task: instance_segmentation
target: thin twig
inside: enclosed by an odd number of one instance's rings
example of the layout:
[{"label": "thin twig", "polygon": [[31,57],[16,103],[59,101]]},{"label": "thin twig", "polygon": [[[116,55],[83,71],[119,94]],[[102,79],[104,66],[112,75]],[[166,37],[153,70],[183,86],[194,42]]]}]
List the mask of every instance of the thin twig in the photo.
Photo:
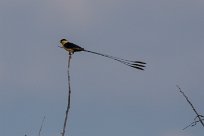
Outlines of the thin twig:
[{"label": "thin twig", "polygon": [[[194,126],[199,122],[201,121],[198,120],[193,120],[195,121],[189,124],[189,125],[182,129],[183,130],[187,129],[189,127],[193,127]],[[201,120],[204,121],[204,119]],[[197,118],[197,117],[196,116],[196,118]]]},{"label": "thin twig", "polygon": [[[180,92],[185,98],[186,100],[192,108],[196,115],[195,119],[194,118],[194,122],[193,122],[189,125],[183,129],[183,130],[191,126],[194,126],[198,123],[196,122],[200,122],[204,128],[204,124],[203,121],[204,119],[202,119],[203,117],[203,115],[198,114],[198,113],[194,107],[192,103],[189,99],[181,89],[178,85],[176,85]],[[195,120],[197,119],[198,117],[198,120]]]},{"label": "thin twig", "polygon": [[42,122],[41,121],[41,126],[38,133],[38,136],[41,136],[41,133],[45,119],[45,117],[44,115]]},{"label": "thin twig", "polygon": [[69,71],[71,58],[71,54],[69,54],[68,65],[68,71],[67,69],[68,77],[68,100],[66,112],[65,119],[64,118],[63,132],[61,133],[62,135],[63,136],[65,135],[67,123],[68,115],[70,109],[70,105],[71,93],[71,88],[70,79],[70,75]]},{"label": "thin twig", "polygon": [[187,129],[188,127],[192,127],[196,125],[198,123],[196,122],[200,122],[199,121],[195,121],[189,124],[189,125],[182,129],[183,130]]}]

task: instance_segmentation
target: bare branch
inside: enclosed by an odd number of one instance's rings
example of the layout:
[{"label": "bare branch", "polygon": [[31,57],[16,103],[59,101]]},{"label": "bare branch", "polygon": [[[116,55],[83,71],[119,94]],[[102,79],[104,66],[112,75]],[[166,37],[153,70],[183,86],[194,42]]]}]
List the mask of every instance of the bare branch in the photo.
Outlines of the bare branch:
[{"label": "bare branch", "polygon": [[71,90],[70,75],[69,71],[70,67],[71,55],[71,53],[69,54],[68,65],[68,71],[67,69],[68,77],[68,101],[67,106],[66,113],[64,121],[63,130],[61,134],[63,135],[61,136],[64,136],[66,131],[67,122],[68,118],[68,114],[70,109],[70,104],[71,94]]},{"label": "bare branch", "polygon": [[[196,125],[197,125],[197,123],[201,122],[198,120],[194,120],[194,122],[193,122],[184,128],[182,129],[184,130],[188,128],[188,127],[192,127]],[[204,119],[201,120],[204,121]],[[196,117],[197,119],[197,116]]]},{"label": "bare branch", "polygon": [[41,136],[41,133],[45,119],[47,117],[44,116],[42,121],[40,129],[39,128],[38,136]]},{"label": "bare branch", "polygon": [[193,122],[189,125],[184,128],[183,130],[191,126],[191,127],[194,126],[199,122],[201,123],[204,128],[204,124],[203,121],[204,119],[202,119],[204,116],[199,114],[198,113],[196,109],[194,107],[192,103],[189,99],[181,89],[178,85],[176,85],[180,92],[185,98],[186,100],[189,104],[193,110],[195,112],[196,116],[194,120],[194,122]]}]

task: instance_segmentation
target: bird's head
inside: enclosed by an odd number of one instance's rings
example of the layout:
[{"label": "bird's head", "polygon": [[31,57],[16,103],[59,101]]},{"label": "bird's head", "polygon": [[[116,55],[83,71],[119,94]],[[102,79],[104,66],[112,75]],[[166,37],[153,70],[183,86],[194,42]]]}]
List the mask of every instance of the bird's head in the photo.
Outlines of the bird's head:
[{"label": "bird's head", "polygon": [[65,39],[61,39],[60,42],[63,47],[64,45],[65,44],[69,42],[69,41]]}]

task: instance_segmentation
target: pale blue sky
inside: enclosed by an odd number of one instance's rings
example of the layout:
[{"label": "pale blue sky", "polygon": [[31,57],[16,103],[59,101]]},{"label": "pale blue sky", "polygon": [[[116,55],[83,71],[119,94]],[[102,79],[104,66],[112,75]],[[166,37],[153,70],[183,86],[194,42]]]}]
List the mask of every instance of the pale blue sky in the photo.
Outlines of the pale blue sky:
[{"label": "pale blue sky", "polygon": [[43,116],[47,116],[41,136],[59,136],[62,129],[67,99],[67,53],[58,47],[60,39],[65,38],[87,49],[127,59],[146,61],[147,65],[146,71],[139,71],[105,58],[83,52],[74,54],[71,63],[71,79],[72,91],[71,110],[68,125],[68,134],[74,136],[137,136],[203,136],[203,127],[199,124],[195,127],[183,131],[182,128],[192,122],[195,115],[190,107],[176,88],[177,83],[190,98],[195,106],[202,115],[204,114],[203,102],[204,92],[204,22],[204,0],[198,0],[85,0],[37,0],[33,1],[25,0],[0,0],[0,7],[0,109],[0,136],[22,136],[26,134],[30,136],[37,136]]}]

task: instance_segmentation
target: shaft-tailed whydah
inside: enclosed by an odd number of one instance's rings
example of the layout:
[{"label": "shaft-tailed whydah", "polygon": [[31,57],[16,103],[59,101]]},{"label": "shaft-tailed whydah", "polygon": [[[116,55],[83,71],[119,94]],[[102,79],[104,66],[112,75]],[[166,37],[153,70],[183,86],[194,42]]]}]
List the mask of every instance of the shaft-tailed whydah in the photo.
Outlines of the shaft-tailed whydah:
[{"label": "shaft-tailed whydah", "polygon": [[134,61],[123,59],[116,57],[100,53],[88,50],[85,49],[73,43],[72,43],[65,39],[61,39],[63,40],[60,40],[61,45],[60,47],[65,49],[65,50],[69,52],[70,55],[75,54],[73,53],[82,51],[91,53],[102,56],[115,60],[126,65],[140,70],[144,70],[145,64],[147,63],[140,61]]}]

